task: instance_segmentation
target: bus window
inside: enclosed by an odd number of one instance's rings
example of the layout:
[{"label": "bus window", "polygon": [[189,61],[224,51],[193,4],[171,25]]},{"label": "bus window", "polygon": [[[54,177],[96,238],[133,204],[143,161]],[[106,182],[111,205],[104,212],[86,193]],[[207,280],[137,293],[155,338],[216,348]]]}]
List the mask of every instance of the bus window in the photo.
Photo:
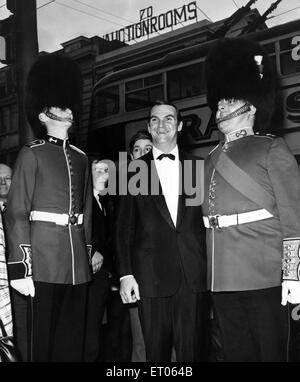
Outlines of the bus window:
[{"label": "bus window", "polygon": [[276,76],[277,76],[276,61],[276,55],[271,55],[270,57],[269,55],[270,63],[270,64],[273,70],[273,72],[275,75]]},{"label": "bus window", "polygon": [[294,45],[292,45],[292,37],[288,38],[280,41],[280,60],[281,74],[283,75],[287,75],[300,72],[300,60],[294,60],[292,56],[292,50],[294,47]]},{"label": "bus window", "polygon": [[274,54],[275,54],[275,44],[273,43],[266,43],[268,44],[263,44],[263,47],[265,50],[269,55]]},{"label": "bus window", "polygon": [[6,95],[6,88],[5,84],[0,84],[0,98],[4,98]]},{"label": "bus window", "polygon": [[168,100],[176,100],[199,95],[205,92],[205,85],[203,79],[203,67],[201,63],[198,63],[193,65],[187,66],[167,72],[168,96]]},{"label": "bus window", "polygon": [[144,78],[144,82],[145,86],[149,86],[159,84],[163,83],[162,82],[162,76],[163,75],[159,74],[157,75],[156,75]]},{"label": "bus window", "polygon": [[128,92],[141,89],[142,87],[143,89],[143,79],[139,79],[135,80],[126,82],[125,88],[126,90],[126,92]]},{"label": "bus window", "polygon": [[11,105],[8,105],[3,108],[2,107],[2,111],[0,114],[0,135],[5,133],[11,130],[12,124],[12,120],[13,116],[12,109]]},{"label": "bus window", "polygon": [[101,90],[94,98],[93,111],[93,118],[98,119],[106,117],[115,114],[119,113],[119,86],[114,86],[102,89]]},{"label": "bus window", "polygon": [[131,81],[127,81],[125,85],[125,107],[128,112],[137,110],[148,107],[152,104],[151,103],[158,99],[164,99],[163,93],[162,73],[157,75],[151,76]]},{"label": "bus window", "polygon": [[291,53],[292,52],[285,52],[280,55],[280,57],[281,71],[282,75],[286,75],[294,73],[300,72],[300,61],[293,60]]},{"label": "bus window", "polygon": [[272,43],[262,44],[262,45],[264,49],[268,54],[273,71],[275,75],[276,76],[277,76],[276,59],[275,45],[274,42],[270,42]]}]

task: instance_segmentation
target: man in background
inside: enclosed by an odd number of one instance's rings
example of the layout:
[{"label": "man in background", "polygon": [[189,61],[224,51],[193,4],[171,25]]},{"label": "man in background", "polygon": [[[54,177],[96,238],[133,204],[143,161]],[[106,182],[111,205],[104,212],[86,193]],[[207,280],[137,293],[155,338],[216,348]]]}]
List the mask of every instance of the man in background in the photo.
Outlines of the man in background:
[{"label": "man in background", "polygon": [[[130,304],[129,308],[131,324],[133,344],[132,355],[132,362],[145,362],[146,360],[145,345],[140,321],[138,311],[137,303]],[[130,156],[132,160],[138,159],[149,152],[152,148],[152,138],[149,132],[145,130],[140,130],[132,136],[129,142],[129,146]]]},{"label": "man in background", "polygon": [[11,183],[12,169],[8,166],[5,164],[1,163],[0,166],[0,209],[3,210],[6,206],[8,193],[10,188]]},{"label": "man in background", "polygon": [[107,218],[107,213],[103,195],[108,179],[108,165],[103,161],[96,159],[92,161],[91,167],[93,186],[92,228],[92,265],[93,277],[91,282],[88,287],[87,320],[84,360],[88,362],[100,361],[100,350],[104,345],[104,338],[101,337],[101,327],[106,304],[109,293],[109,272],[111,260],[110,236]]},{"label": "man in background", "polygon": [[[113,163],[108,160],[102,159],[94,161],[92,167],[94,183],[94,211],[97,215],[93,215],[93,247],[104,256],[99,256],[98,268],[99,267],[108,274],[108,294],[106,300],[105,312],[102,326],[100,334],[100,360],[111,362],[128,362],[131,360],[132,348],[132,339],[129,310],[122,302],[119,292],[120,283],[116,273],[115,256],[115,221],[118,196],[108,194],[109,182],[114,182],[114,170],[112,167]],[[91,308],[95,313],[102,303],[101,296],[103,292],[99,283],[98,288],[94,288],[93,294],[94,298],[94,302],[98,308]],[[93,331],[89,332],[93,337]]]}]

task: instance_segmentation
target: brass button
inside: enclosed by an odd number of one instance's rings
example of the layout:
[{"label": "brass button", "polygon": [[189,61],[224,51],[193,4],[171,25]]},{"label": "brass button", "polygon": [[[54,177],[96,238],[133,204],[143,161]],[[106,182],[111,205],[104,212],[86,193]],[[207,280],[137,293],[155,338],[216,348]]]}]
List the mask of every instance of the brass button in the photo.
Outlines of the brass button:
[{"label": "brass button", "polygon": [[75,215],[71,215],[69,218],[70,223],[73,225],[77,223],[77,217]]}]

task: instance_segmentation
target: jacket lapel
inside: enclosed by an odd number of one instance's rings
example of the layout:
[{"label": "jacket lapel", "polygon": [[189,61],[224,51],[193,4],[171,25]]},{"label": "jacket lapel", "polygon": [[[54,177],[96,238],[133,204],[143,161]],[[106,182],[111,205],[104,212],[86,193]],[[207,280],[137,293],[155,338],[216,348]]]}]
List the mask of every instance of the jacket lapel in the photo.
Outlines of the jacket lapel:
[{"label": "jacket lapel", "polygon": [[148,172],[148,177],[149,196],[152,189],[157,189],[156,185],[158,185],[158,193],[152,194],[151,198],[153,199],[154,203],[158,209],[162,216],[173,229],[175,229],[175,227],[168,208],[162,190],[161,183],[160,183],[154,160],[152,151],[144,157],[146,162],[147,162],[149,171]]},{"label": "jacket lapel", "polygon": [[184,188],[184,162],[185,156],[183,151],[179,150],[179,160],[181,164],[181,169],[179,175],[179,182],[180,186],[179,190],[178,203],[177,218],[176,227],[179,227],[180,224],[186,211],[186,201],[185,203],[186,196]]}]

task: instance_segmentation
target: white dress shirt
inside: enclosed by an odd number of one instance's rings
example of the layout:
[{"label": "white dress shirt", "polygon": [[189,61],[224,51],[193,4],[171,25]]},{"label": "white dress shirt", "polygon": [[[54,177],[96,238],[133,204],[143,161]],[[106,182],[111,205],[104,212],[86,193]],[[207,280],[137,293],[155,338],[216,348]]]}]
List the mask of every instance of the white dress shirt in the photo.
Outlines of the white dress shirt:
[{"label": "white dress shirt", "polygon": [[157,159],[163,152],[153,146],[153,155],[155,162],[156,167],[161,185],[163,194],[169,211],[175,227],[176,226],[177,216],[178,203],[179,187],[179,158],[178,145],[168,154],[173,154],[175,157],[174,161],[169,158],[165,157],[161,159]]}]

